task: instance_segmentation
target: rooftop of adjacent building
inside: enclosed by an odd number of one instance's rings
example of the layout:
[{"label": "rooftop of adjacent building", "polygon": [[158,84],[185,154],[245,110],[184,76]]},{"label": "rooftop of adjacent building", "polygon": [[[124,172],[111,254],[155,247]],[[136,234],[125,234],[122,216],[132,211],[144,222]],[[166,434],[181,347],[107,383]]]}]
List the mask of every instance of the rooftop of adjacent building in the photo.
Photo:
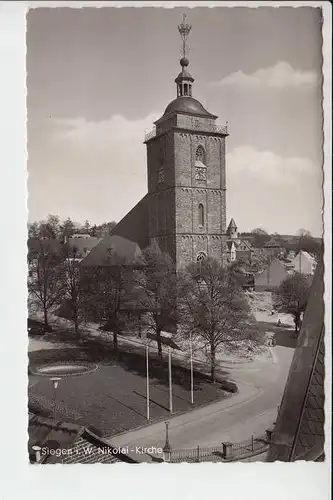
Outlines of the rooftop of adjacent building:
[{"label": "rooftop of adjacent building", "polygon": [[94,432],[86,427],[75,424],[64,422],[54,422],[53,420],[30,413],[28,429],[29,435],[28,449],[30,461],[46,464],[55,463],[110,463],[119,462],[136,463],[136,461],[123,453],[115,453],[115,448],[108,444]]},{"label": "rooftop of adjacent building", "polygon": [[325,436],[324,431],[325,414],[324,407],[325,395],[324,391],[325,369],[324,324],[324,308],[323,293],[324,289],[323,270],[323,262],[320,260],[312,286],[311,293],[294,354],[273,434],[267,461],[271,462],[276,460],[288,462],[298,460],[323,461]]}]

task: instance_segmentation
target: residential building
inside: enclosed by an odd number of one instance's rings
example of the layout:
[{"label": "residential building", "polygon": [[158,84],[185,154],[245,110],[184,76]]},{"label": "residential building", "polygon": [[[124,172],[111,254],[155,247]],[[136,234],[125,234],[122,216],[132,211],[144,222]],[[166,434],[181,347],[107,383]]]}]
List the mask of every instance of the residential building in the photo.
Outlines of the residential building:
[{"label": "residential building", "polygon": [[254,278],[255,291],[260,291],[258,292],[267,291],[271,291],[278,287],[282,282],[288,275],[285,267],[283,262],[276,258],[273,258],[267,266],[262,272],[256,274]]},{"label": "residential building", "polygon": [[316,272],[315,271],[317,264],[316,259],[307,252],[301,250],[297,255],[291,262],[290,265],[294,271],[296,271],[302,274],[309,275],[313,276],[312,275]]}]

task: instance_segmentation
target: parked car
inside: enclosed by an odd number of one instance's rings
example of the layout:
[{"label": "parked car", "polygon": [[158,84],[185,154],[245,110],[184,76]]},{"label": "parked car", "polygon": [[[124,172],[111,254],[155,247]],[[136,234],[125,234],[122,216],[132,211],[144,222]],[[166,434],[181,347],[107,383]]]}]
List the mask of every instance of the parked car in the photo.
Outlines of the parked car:
[{"label": "parked car", "polygon": [[47,326],[42,322],[28,318],[27,323],[28,334],[31,335],[42,335],[53,330],[50,326]]}]

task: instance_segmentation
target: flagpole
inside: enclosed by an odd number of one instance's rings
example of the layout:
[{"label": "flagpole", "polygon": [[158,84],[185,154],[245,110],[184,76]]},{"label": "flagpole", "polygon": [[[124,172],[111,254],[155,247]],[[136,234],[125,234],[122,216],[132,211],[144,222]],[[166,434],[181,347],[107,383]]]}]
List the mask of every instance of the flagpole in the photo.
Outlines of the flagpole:
[{"label": "flagpole", "polygon": [[191,386],[191,404],[194,404],[194,396],[193,389],[194,391],[193,382],[193,362],[192,343],[192,335],[190,332],[190,368]]},{"label": "flagpole", "polygon": [[150,403],[149,384],[149,349],[148,342],[147,340],[146,349],[146,390],[147,410],[147,419],[149,422],[150,416]]},{"label": "flagpole", "polygon": [[172,381],[171,362],[171,347],[169,346],[168,350],[169,360],[168,358],[169,370],[169,405],[170,413],[174,412],[173,411],[172,396]]}]

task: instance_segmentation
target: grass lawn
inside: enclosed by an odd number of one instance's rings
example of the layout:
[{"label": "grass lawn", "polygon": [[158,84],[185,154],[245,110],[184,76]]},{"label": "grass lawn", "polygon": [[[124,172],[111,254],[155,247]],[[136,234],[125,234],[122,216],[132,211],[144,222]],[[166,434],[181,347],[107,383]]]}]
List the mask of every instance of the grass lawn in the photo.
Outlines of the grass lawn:
[{"label": "grass lawn", "polygon": [[[147,424],[146,415],[146,374],[145,357],[134,348],[129,352],[121,351],[118,358],[110,348],[99,346],[94,342],[78,349],[48,349],[30,353],[31,364],[46,362],[75,359],[84,359],[98,364],[97,371],[78,376],[65,377],[60,381],[57,391],[57,407],[56,416],[57,420],[71,421],[97,429],[104,436],[110,436]],[[150,410],[151,422],[167,418],[169,414],[168,365],[166,359],[162,363],[155,354],[150,357]],[[47,377],[37,377],[33,374],[30,381],[29,398],[31,410],[42,415],[52,417],[53,405],[53,385]],[[190,374],[188,370],[174,362],[173,367],[173,414],[185,412],[193,408],[190,402]],[[223,391],[219,383],[211,384],[204,375],[194,372],[194,396],[195,406],[206,404],[230,395]]]}]

